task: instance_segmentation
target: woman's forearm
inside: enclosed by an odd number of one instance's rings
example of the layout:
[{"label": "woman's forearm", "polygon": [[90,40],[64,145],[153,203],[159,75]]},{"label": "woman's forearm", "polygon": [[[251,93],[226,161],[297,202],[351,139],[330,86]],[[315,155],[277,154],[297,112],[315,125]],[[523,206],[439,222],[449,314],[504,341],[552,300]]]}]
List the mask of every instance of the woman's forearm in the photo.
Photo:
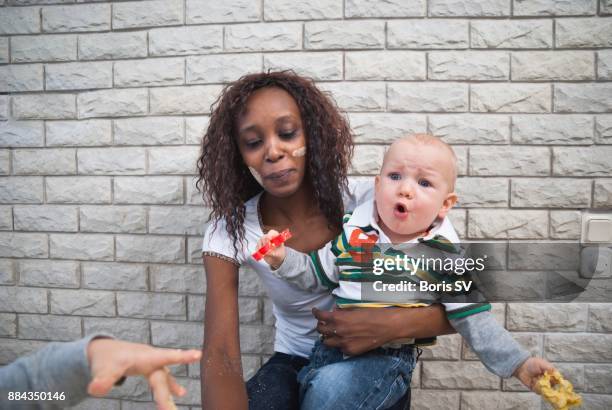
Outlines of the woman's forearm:
[{"label": "woman's forearm", "polygon": [[444,308],[440,304],[435,304],[430,306],[419,308],[390,308],[392,317],[390,322],[391,328],[391,332],[395,335],[392,339],[413,338],[427,338],[447,334],[457,333],[447,319]]}]

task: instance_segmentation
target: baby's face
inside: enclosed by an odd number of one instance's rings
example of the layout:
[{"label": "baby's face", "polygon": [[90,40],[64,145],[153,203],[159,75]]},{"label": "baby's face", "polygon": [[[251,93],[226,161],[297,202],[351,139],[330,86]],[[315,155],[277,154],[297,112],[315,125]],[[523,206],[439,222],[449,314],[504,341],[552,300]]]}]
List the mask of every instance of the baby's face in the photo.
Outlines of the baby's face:
[{"label": "baby's face", "polygon": [[423,235],[437,218],[444,218],[456,201],[456,196],[453,191],[454,187],[455,164],[451,153],[444,147],[437,144],[426,144],[401,140],[391,145],[386,155],[380,174],[376,178],[375,199],[381,227],[394,243],[406,242]]}]

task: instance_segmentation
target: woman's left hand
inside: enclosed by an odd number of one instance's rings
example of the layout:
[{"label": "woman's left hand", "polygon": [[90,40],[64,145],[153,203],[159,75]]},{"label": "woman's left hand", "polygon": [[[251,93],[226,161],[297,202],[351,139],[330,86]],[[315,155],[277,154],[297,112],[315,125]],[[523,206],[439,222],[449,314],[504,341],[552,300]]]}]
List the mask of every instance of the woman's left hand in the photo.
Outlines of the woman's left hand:
[{"label": "woman's left hand", "polygon": [[368,308],[338,309],[331,312],[323,311],[313,308],[313,314],[318,320],[317,329],[323,336],[323,343],[330,347],[337,347],[344,353],[350,355],[358,355],[378,347],[393,339],[394,330],[392,325],[395,321],[389,320],[390,309],[372,309]]}]

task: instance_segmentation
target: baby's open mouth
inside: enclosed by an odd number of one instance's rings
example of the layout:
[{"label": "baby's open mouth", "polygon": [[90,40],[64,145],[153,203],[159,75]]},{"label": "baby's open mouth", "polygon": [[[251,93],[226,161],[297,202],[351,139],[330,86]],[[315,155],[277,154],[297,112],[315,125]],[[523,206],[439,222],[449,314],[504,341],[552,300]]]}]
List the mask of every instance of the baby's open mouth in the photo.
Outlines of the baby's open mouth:
[{"label": "baby's open mouth", "polygon": [[396,204],[395,209],[395,210],[397,213],[402,215],[407,213],[407,211],[406,207],[402,204]]}]

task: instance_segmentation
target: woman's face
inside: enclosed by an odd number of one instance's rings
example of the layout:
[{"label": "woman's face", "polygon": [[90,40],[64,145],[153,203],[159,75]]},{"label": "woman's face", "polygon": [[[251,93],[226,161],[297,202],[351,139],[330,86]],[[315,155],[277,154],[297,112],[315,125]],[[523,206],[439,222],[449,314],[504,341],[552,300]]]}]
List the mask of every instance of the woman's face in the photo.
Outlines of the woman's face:
[{"label": "woman's face", "polygon": [[284,197],[295,193],[301,185],[305,175],[306,163],[306,139],[298,106],[292,96],[283,89],[275,87],[266,87],[253,92],[247,101],[245,111],[239,119],[237,124],[238,134],[238,146],[243,159],[251,172],[267,192],[274,196]]}]

